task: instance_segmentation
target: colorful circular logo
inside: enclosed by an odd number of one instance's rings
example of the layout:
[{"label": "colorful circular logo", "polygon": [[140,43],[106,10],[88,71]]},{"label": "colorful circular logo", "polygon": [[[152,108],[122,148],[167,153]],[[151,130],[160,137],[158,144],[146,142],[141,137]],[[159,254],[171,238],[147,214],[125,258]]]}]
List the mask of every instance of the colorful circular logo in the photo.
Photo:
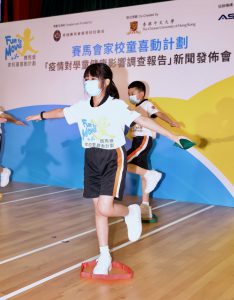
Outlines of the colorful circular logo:
[{"label": "colorful circular logo", "polygon": [[61,38],[61,32],[58,30],[57,29],[54,33],[53,37],[56,42],[58,42]]}]

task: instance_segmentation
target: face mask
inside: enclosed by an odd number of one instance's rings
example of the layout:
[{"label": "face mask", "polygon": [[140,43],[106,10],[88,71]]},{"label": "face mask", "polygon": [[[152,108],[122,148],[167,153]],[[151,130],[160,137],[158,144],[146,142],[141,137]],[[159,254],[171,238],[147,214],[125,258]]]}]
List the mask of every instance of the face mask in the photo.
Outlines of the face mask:
[{"label": "face mask", "polygon": [[137,99],[136,95],[132,95],[128,97],[130,98],[129,99],[131,103],[135,105],[136,104],[140,103],[140,101],[141,100]]},{"label": "face mask", "polygon": [[99,82],[97,81],[99,80],[88,80],[84,82],[84,88],[86,93],[90,96],[98,96],[100,95],[102,90],[98,87]]}]

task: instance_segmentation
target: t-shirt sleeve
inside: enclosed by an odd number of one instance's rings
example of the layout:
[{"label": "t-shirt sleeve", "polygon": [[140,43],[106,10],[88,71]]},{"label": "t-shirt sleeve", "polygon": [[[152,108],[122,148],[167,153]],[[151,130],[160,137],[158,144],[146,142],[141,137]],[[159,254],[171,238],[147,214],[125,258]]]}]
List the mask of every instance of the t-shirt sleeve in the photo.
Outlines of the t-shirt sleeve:
[{"label": "t-shirt sleeve", "polygon": [[119,101],[119,107],[120,109],[119,114],[124,121],[125,124],[129,127],[130,127],[131,123],[137,119],[140,115],[139,113],[134,110],[131,110],[129,106],[122,100],[116,100]]},{"label": "t-shirt sleeve", "polygon": [[149,101],[148,100],[147,107],[147,112],[150,118],[151,117],[155,117],[156,115],[159,111],[154,105],[154,104]]},{"label": "t-shirt sleeve", "polygon": [[77,123],[80,117],[80,109],[79,104],[75,104],[69,107],[64,108],[63,113],[64,111],[64,116],[66,120],[69,125],[76,123]]}]

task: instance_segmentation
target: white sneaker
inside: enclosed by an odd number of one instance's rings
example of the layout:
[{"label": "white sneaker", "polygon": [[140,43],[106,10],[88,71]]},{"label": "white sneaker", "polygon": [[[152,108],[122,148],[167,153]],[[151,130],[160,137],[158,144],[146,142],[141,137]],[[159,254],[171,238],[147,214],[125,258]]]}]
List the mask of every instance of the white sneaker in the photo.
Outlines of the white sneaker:
[{"label": "white sneaker", "polygon": [[125,217],[125,223],[127,224],[128,232],[128,237],[130,241],[137,241],[140,237],[142,232],[141,213],[140,206],[136,204],[135,204],[128,206],[129,212],[130,213],[126,216]]},{"label": "white sneaker", "polygon": [[97,263],[93,270],[93,274],[96,274],[107,275],[110,270],[111,270],[112,264],[112,259],[111,255],[107,254],[108,255],[100,255],[98,259],[97,258]]},{"label": "white sneaker", "polygon": [[162,176],[162,174],[161,173],[154,170],[150,170],[149,172],[148,170],[144,176],[146,180],[146,187],[144,192],[148,194],[155,189],[155,188],[160,180]]},{"label": "white sneaker", "polygon": [[3,187],[7,186],[9,182],[11,173],[10,169],[6,168],[3,168],[3,170],[0,177],[1,177],[0,186]]},{"label": "white sneaker", "polygon": [[141,204],[140,206],[141,212],[141,218],[144,219],[152,219],[153,215],[152,216],[152,211],[151,206],[145,204]]}]

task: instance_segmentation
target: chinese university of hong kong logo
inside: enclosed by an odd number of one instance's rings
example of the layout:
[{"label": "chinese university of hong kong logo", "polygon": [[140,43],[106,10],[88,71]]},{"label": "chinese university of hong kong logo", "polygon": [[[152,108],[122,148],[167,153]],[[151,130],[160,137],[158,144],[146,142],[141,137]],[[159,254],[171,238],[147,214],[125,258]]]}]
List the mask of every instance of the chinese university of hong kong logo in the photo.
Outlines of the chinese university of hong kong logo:
[{"label": "chinese university of hong kong logo", "polygon": [[10,35],[5,36],[6,45],[5,52],[5,60],[12,60],[10,61],[16,60],[21,57],[25,57],[27,55],[33,55],[35,56],[38,52],[38,50],[34,49],[31,43],[34,39],[34,38],[31,34],[31,30],[28,28],[26,28],[23,33],[23,35],[19,34],[18,34],[14,37]]},{"label": "chinese university of hong kong logo", "polygon": [[130,31],[126,34],[138,34],[141,32],[139,31],[138,30],[138,21],[133,21],[131,22],[130,23]]}]

